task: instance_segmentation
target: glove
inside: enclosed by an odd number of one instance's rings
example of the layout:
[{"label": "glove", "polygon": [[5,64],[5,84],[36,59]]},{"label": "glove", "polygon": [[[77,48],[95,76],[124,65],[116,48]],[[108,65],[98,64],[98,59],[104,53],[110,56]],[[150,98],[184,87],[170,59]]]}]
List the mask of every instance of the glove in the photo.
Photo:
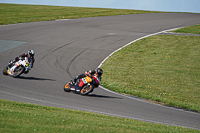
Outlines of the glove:
[{"label": "glove", "polygon": [[17,57],[16,56],[15,61],[19,61],[19,57]]}]

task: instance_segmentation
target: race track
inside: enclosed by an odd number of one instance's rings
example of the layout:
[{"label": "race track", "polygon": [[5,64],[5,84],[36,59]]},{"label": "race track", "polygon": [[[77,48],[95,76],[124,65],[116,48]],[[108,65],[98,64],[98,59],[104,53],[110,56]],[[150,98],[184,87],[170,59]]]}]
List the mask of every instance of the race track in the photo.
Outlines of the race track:
[{"label": "race track", "polygon": [[72,93],[67,93],[62,90],[65,83],[77,75],[84,72],[85,70],[94,69],[112,52],[134,40],[147,35],[169,29],[187,26],[191,25],[200,24],[200,14],[170,13],[157,13],[153,14],[141,14],[114,16],[90,18],[73,19],[67,20],[29,23],[0,26],[0,71],[7,65],[8,61],[25,52],[30,49],[34,49],[36,53],[35,58],[35,65],[28,75],[23,74],[20,78],[14,78],[0,74],[0,98],[15,101],[32,103],[41,105],[50,106],[88,111],[140,120],[151,122],[162,123],[170,125],[184,126],[189,128],[200,129],[200,114],[145,102],[138,99],[117,94],[107,91],[99,87],[93,93],[88,96],[82,96]]}]

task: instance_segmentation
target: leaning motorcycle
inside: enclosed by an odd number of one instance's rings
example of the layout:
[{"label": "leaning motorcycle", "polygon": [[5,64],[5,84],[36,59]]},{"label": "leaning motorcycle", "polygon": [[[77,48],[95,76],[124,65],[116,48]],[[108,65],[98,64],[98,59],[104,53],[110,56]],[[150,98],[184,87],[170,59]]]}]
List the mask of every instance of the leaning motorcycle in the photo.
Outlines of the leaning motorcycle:
[{"label": "leaning motorcycle", "polygon": [[89,77],[91,76],[87,76],[83,78],[76,80],[78,81],[74,84],[71,84],[71,82],[66,83],[64,86],[64,91],[67,92],[74,91],[75,93],[75,86],[78,82],[78,84],[83,84],[83,87],[81,89],[79,94],[82,95],[87,95],[92,92],[93,92],[93,90],[99,86],[100,82],[98,78],[94,75],[93,76]]},{"label": "leaning motorcycle", "polygon": [[12,64],[10,68],[9,65],[3,69],[3,74],[5,75],[9,75],[15,78],[19,77],[22,73],[26,73],[25,74],[31,69],[32,63],[32,59],[27,57],[23,58],[25,59],[20,59],[20,60]]}]

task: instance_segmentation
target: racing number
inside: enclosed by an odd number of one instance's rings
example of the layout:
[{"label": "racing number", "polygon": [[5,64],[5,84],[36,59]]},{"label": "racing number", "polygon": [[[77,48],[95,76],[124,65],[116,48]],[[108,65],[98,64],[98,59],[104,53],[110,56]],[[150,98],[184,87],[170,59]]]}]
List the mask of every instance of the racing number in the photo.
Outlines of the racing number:
[{"label": "racing number", "polygon": [[26,63],[26,66],[29,67],[30,67],[30,65],[27,61]]},{"label": "racing number", "polygon": [[88,77],[83,78],[83,81],[85,84],[93,81],[92,80],[91,78],[87,76]]}]

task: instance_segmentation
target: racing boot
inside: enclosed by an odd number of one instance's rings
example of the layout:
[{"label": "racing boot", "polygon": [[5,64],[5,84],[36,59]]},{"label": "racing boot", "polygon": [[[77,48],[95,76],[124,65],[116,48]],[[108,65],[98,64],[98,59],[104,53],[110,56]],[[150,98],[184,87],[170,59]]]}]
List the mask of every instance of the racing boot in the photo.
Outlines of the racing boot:
[{"label": "racing boot", "polygon": [[24,70],[24,74],[28,74],[29,72],[29,70],[25,71]]},{"label": "racing boot", "polygon": [[75,92],[79,94],[80,94],[81,88],[80,86],[76,85],[75,88]]}]

